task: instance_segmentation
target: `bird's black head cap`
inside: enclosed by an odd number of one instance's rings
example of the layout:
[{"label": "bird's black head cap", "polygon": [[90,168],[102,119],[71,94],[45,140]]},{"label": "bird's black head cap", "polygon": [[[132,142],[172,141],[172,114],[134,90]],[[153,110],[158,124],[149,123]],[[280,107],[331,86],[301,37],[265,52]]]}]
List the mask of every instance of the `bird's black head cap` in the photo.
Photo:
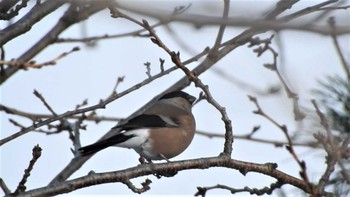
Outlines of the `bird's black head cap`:
[{"label": "bird's black head cap", "polygon": [[171,92],[164,95],[157,100],[168,99],[178,97],[184,98],[185,99],[191,103],[192,105],[196,99],[197,98],[185,92],[181,91],[173,91],[175,92]]}]

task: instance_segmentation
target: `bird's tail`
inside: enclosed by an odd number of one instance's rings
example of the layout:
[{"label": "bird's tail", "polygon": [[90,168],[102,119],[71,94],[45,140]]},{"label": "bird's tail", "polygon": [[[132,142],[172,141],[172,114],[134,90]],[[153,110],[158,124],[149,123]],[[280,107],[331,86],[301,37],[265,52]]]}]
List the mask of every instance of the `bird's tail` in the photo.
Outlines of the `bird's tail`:
[{"label": "bird's tail", "polygon": [[124,142],[129,139],[135,136],[133,135],[125,135],[122,133],[121,133],[102,140],[90,145],[82,147],[79,150],[83,157],[91,154],[93,154],[110,146],[114,146],[120,143]]}]

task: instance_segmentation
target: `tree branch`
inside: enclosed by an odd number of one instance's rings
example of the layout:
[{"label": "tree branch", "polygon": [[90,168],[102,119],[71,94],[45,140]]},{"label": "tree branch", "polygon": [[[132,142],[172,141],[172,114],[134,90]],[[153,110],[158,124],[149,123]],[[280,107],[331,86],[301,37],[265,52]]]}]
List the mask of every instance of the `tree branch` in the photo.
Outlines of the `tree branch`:
[{"label": "tree branch", "polygon": [[[338,55],[340,59],[342,65],[347,77],[347,80],[350,81],[350,65],[347,63],[345,58],[342,52],[338,42],[337,36],[336,34],[332,34],[331,36]],[[329,26],[334,30],[332,31],[336,32],[336,28],[337,28],[335,24],[335,19],[332,17],[328,19]]]},{"label": "tree branch", "polygon": [[317,196],[317,192],[313,186],[312,185],[308,177],[306,169],[306,165],[305,161],[299,159],[299,158],[294,149],[293,143],[290,136],[289,135],[288,130],[286,125],[282,125],[280,124],[275,120],[264,112],[260,106],[256,98],[251,96],[248,96],[250,100],[251,101],[256,105],[257,109],[258,110],[253,111],[253,113],[260,115],[267,119],[271,122],[281,130],[285,136],[289,144],[285,146],[294,159],[298,164],[300,168],[301,169],[299,173],[302,178],[309,187],[310,194],[313,196]]},{"label": "tree branch", "polygon": [[33,148],[32,152],[32,156],[33,156],[30,162],[28,168],[23,172],[25,172],[22,179],[19,184],[15,192],[14,191],[14,195],[17,195],[25,191],[26,189],[25,183],[26,183],[28,178],[30,175],[30,173],[33,169],[33,167],[36,162],[41,155],[41,151],[42,151],[41,147],[38,146],[40,145],[37,145]]},{"label": "tree branch", "polygon": [[47,196],[56,195],[73,191],[75,190],[93,185],[116,182],[120,182],[142,176],[153,175],[153,174],[164,175],[174,174],[182,170],[197,169],[207,169],[213,167],[222,167],[239,170],[244,175],[249,172],[255,172],[267,175],[277,179],[281,183],[286,184],[290,184],[308,193],[310,192],[310,188],[304,181],[286,174],[276,169],[277,165],[269,163],[265,164],[250,163],[231,159],[226,156],[220,156],[218,157],[213,157],[189,160],[177,161],[175,162],[155,164],[144,164],[123,170],[103,173],[95,173],[75,179],[40,188],[25,192],[21,195],[32,196]]},{"label": "tree branch", "polygon": [[252,195],[254,194],[257,195],[272,194],[273,190],[280,188],[283,186],[283,183],[282,183],[278,181],[275,183],[273,183],[269,186],[271,187],[265,187],[261,189],[247,187],[247,186],[241,189],[236,189],[225,185],[219,184],[214,186],[208,187],[197,187],[198,192],[194,195],[197,196],[201,195],[203,197],[205,197],[207,191],[214,189],[225,189],[231,192],[231,194],[235,194],[241,192],[247,192]]}]

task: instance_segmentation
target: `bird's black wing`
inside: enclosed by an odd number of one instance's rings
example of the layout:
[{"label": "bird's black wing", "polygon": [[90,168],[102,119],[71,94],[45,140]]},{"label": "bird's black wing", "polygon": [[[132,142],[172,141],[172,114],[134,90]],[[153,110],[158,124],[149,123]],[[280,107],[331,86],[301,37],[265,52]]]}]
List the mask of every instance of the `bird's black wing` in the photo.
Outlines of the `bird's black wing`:
[{"label": "bird's black wing", "polygon": [[112,128],[121,128],[124,130],[130,130],[142,128],[150,128],[169,127],[178,127],[179,123],[177,119],[172,117],[162,117],[157,115],[143,114],[142,114],[131,119],[127,122],[121,125],[118,125]]},{"label": "bird's black wing", "polygon": [[108,138],[97,142],[93,144],[86,146],[82,147],[79,149],[80,153],[84,156],[92,154],[97,152],[110,146],[111,146],[124,142],[133,137],[135,137],[135,135],[125,135],[121,133]]}]

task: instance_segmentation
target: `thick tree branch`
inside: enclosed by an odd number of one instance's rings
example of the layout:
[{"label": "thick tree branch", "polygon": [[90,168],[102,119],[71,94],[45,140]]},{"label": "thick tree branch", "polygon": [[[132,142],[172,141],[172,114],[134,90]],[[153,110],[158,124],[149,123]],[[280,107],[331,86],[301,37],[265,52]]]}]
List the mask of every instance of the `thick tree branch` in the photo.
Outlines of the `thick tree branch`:
[{"label": "thick tree branch", "polygon": [[255,172],[267,175],[277,179],[280,183],[292,185],[308,193],[310,192],[309,187],[304,181],[286,174],[276,169],[278,165],[270,163],[261,164],[245,162],[231,159],[225,156],[220,156],[218,157],[214,157],[180,161],[167,163],[153,164],[144,164],[123,170],[103,173],[95,173],[79,178],[36,189],[23,193],[23,196],[51,196],[70,192],[75,190],[93,185],[116,182],[120,182],[138,177],[155,174],[167,176],[183,170],[196,169],[207,169],[213,167],[222,167],[239,170],[244,175],[250,172]]},{"label": "thick tree branch", "polygon": [[7,12],[18,3],[19,0],[2,0],[4,1],[0,1],[0,11],[1,13],[5,13]]},{"label": "thick tree branch", "polygon": [[[18,15],[19,11],[27,6],[27,4],[29,0],[22,0],[22,2],[21,3],[16,5],[15,8],[11,9],[10,11],[11,6],[12,8],[17,2],[17,0],[2,0],[0,4],[0,20],[9,20]],[[7,14],[6,12],[9,10],[10,10]]]},{"label": "thick tree branch", "polygon": [[30,30],[32,26],[38,22],[46,16],[67,2],[71,2],[68,0],[56,0],[54,1],[45,1],[45,2],[41,4],[37,4],[24,16],[21,19],[9,26],[0,31],[0,46],[3,46],[4,44],[20,35],[21,35]]}]

